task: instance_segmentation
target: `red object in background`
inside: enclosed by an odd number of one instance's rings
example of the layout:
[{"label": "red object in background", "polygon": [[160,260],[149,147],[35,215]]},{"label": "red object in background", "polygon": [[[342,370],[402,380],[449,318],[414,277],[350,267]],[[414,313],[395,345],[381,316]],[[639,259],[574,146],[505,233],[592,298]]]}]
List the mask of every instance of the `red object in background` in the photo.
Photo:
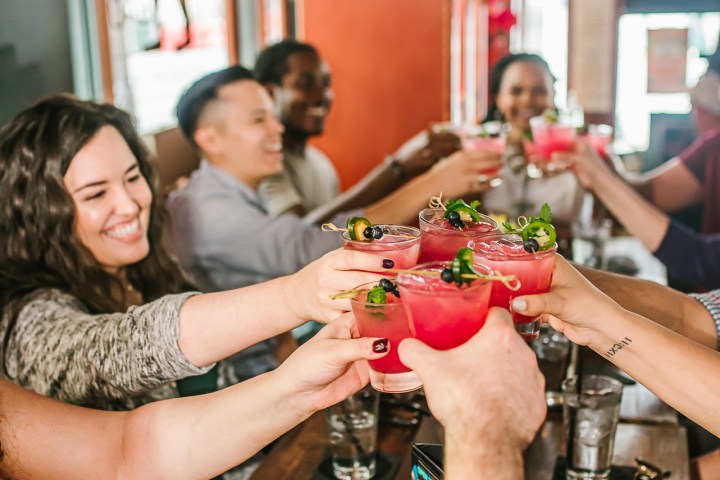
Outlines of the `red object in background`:
[{"label": "red object in background", "polygon": [[490,71],[496,62],[501,58],[510,53],[509,46],[509,39],[510,29],[517,23],[517,19],[510,9],[510,2],[507,0],[488,0],[488,7],[489,16],[488,37],[488,71]]}]

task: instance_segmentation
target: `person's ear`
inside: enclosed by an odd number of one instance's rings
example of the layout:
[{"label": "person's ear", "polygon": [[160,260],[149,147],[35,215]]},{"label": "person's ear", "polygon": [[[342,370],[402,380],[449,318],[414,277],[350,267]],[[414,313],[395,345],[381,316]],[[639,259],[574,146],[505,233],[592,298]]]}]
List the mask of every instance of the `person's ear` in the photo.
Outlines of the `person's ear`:
[{"label": "person's ear", "polygon": [[216,127],[207,125],[207,126],[198,127],[193,136],[194,141],[205,154],[215,154],[220,150],[221,144],[221,136]]}]

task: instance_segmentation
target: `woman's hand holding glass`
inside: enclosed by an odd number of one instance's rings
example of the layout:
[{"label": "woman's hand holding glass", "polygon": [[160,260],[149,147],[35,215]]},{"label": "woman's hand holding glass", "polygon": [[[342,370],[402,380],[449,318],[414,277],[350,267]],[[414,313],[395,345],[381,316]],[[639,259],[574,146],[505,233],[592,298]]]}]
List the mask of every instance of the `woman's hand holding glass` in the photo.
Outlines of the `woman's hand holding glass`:
[{"label": "woman's hand holding glass", "polygon": [[310,340],[297,349],[275,372],[292,385],[297,400],[306,403],[309,414],[335,404],[357,391],[369,382],[369,368],[366,361],[380,358],[387,354],[388,349],[387,340],[374,338],[352,338],[359,336],[353,315],[346,313],[328,324]]},{"label": "woman's hand holding glass", "polygon": [[502,155],[498,153],[484,150],[475,152],[459,151],[437,163],[428,173],[428,179],[435,183],[437,191],[442,191],[445,198],[453,198],[460,197],[469,193],[483,192],[491,188],[486,179],[481,178],[480,172],[499,170],[502,164]]},{"label": "woman's hand holding glass", "polygon": [[382,272],[387,269],[383,266],[384,257],[359,251],[338,249],[325,255],[296,273],[287,277],[287,296],[291,308],[299,318],[318,321],[326,323],[351,310],[349,299],[331,299],[329,295],[349,290],[360,284],[376,281],[383,277]]},{"label": "woman's hand holding glass", "polygon": [[[544,315],[544,320],[558,331],[563,333],[573,342],[582,345],[587,345],[593,348],[607,344],[610,339],[606,334],[613,323],[623,315],[626,311],[594,286],[567,261],[557,254],[555,261],[551,287],[549,293],[516,297],[511,304],[513,311],[528,315]],[[611,344],[617,341],[613,338]]]}]

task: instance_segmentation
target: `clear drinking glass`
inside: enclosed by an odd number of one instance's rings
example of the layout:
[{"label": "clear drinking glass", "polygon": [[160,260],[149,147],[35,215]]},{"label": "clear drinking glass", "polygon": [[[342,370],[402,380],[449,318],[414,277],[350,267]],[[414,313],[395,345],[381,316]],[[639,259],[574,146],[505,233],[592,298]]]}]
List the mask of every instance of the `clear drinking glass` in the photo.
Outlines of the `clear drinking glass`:
[{"label": "clear drinking glass", "polygon": [[370,242],[354,241],[350,239],[348,232],[342,232],[343,249],[356,250],[377,254],[394,261],[395,268],[402,269],[407,269],[417,264],[418,257],[420,250],[420,242],[421,232],[416,228],[407,226],[391,225],[376,225],[383,229],[383,236]]},{"label": "clear drinking glass", "polygon": [[622,392],[622,383],[610,377],[597,375],[584,375],[582,383],[582,392],[578,392],[576,377],[565,380],[561,386],[565,398],[563,404],[565,437],[569,445],[566,474],[568,479],[606,479],[610,474],[615,435],[619,416]]}]

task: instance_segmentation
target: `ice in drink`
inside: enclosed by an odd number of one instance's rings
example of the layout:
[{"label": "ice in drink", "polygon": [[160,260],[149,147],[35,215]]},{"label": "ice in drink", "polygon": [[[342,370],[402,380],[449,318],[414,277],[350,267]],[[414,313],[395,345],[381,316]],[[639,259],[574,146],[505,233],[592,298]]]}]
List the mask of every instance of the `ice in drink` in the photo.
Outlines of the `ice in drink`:
[{"label": "ice in drink", "polygon": [[522,238],[518,235],[512,234],[502,235],[489,235],[475,238],[468,245],[473,251],[476,262],[487,266],[498,275],[515,275],[520,284],[520,288],[515,291],[510,290],[507,286],[500,282],[492,282],[492,292],[490,300],[490,306],[498,306],[511,311],[515,327],[528,342],[535,339],[539,332],[539,317],[533,317],[522,315],[511,310],[510,305],[513,298],[521,296],[547,292],[551,283],[554,259],[557,245],[547,250],[531,253],[525,251]]},{"label": "ice in drink", "polygon": [[453,259],[460,248],[466,247],[471,239],[480,235],[498,232],[498,225],[492,218],[481,214],[479,222],[466,222],[462,230],[452,226],[444,216],[444,210],[439,208],[426,208],[419,213],[420,228],[422,233],[418,263],[438,261],[448,261]]}]

